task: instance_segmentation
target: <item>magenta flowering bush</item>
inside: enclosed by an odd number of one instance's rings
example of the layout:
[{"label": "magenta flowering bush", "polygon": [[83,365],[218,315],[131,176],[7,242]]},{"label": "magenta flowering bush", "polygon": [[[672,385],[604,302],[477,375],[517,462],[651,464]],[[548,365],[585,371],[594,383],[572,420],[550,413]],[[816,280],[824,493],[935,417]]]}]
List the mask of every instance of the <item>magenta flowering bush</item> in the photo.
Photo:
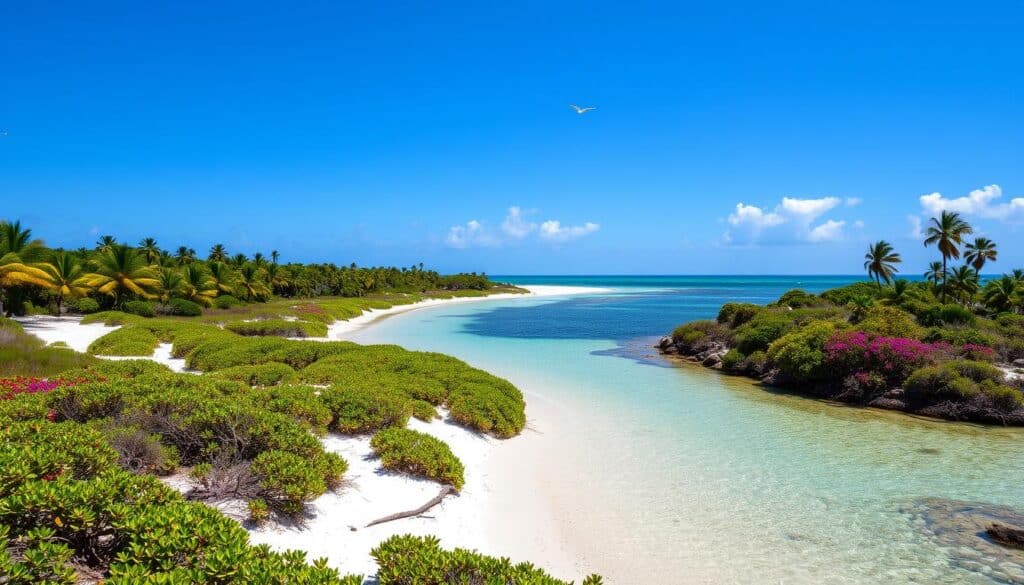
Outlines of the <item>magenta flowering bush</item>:
[{"label": "magenta flowering bush", "polygon": [[0,378],[0,400],[10,399],[20,394],[25,394],[46,393],[60,387],[71,386],[87,382],[84,378],[69,379],[61,378],[43,378],[20,376],[15,377]]},{"label": "magenta flowering bush", "polygon": [[825,343],[825,366],[839,378],[854,375],[876,379],[881,378],[889,385],[899,384],[916,369],[940,361],[949,354],[949,345],[928,343],[914,339],[898,337],[875,336],[862,331],[836,333]]},{"label": "magenta flowering bush", "polygon": [[993,348],[986,346],[977,344],[967,343],[958,348],[955,353],[959,357],[969,360],[977,361],[992,362],[996,361],[997,353]]}]

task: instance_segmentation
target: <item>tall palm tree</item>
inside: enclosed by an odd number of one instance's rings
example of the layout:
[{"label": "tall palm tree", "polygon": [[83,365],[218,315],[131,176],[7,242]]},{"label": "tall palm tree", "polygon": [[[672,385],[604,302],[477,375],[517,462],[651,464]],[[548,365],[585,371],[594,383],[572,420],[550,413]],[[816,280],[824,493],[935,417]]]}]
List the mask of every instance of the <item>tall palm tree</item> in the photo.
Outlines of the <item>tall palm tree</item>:
[{"label": "tall palm tree", "polygon": [[1020,283],[1013,276],[1004,274],[1001,278],[989,281],[984,288],[982,298],[987,308],[994,312],[1004,312],[1010,310],[1019,298],[1020,288]]},{"label": "tall palm tree", "polygon": [[175,258],[179,266],[183,266],[191,263],[195,261],[196,257],[194,250],[185,246],[179,246],[175,253]]},{"label": "tall palm tree", "polygon": [[159,258],[161,251],[155,239],[148,236],[139,242],[139,249],[144,255],[148,263],[155,264]]},{"label": "tall palm tree", "polygon": [[237,253],[230,258],[229,263],[236,268],[241,268],[248,260],[247,256],[242,253]]},{"label": "tall palm tree", "polygon": [[229,265],[223,262],[217,261],[209,263],[208,267],[210,276],[216,290],[225,294],[230,294],[234,292],[234,286],[237,279],[235,273]]},{"label": "tall palm tree", "polygon": [[164,266],[159,269],[157,276],[159,283],[159,292],[158,296],[160,301],[165,304],[172,299],[183,295],[185,291],[185,280],[180,271],[172,267]]},{"label": "tall palm tree", "polygon": [[210,248],[208,257],[208,261],[213,262],[223,262],[227,260],[228,256],[225,246],[222,244],[216,244]]},{"label": "tall palm tree", "polygon": [[165,267],[163,268],[171,267],[176,265],[174,258],[169,252],[165,250],[161,250],[156,260],[155,264],[160,267]]},{"label": "tall palm tree", "polygon": [[942,262],[934,261],[929,264],[928,270],[925,272],[924,277],[931,282],[937,291],[939,283],[945,277]]},{"label": "tall palm tree", "polygon": [[249,300],[262,297],[266,295],[268,291],[264,278],[264,272],[253,264],[249,263],[241,267],[238,273],[238,287],[244,291],[246,299]]},{"label": "tall palm tree", "polygon": [[56,251],[50,261],[37,266],[47,274],[48,282],[46,287],[56,294],[56,312],[58,319],[61,313],[64,298],[76,299],[86,296],[90,290],[84,279],[85,273],[83,266],[76,256],[62,251]]},{"label": "tall palm tree", "polygon": [[998,255],[997,246],[992,240],[982,237],[978,237],[972,242],[966,243],[964,257],[965,261],[969,264],[980,274],[983,267],[988,261],[995,262]]},{"label": "tall palm tree", "polygon": [[266,259],[262,253],[256,252],[253,257],[253,262],[257,268],[263,267],[266,263]]},{"label": "tall palm tree", "polygon": [[970,301],[979,288],[979,283],[978,274],[974,269],[966,265],[955,268],[950,275],[952,289],[958,293],[956,296],[967,306]]},{"label": "tall palm tree", "polygon": [[0,221],[0,257],[12,252],[25,262],[32,262],[44,259],[45,249],[41,240],[32,238],[31,229],[23,228],[20,221],[11,222],[5,221]]},{"label": "tall palm tree", "polygon": [[276,249],[271,251],[271,262],[276,265],[278,263],[280,255],[278,249],[277,251]]},{"label": "tall palm tree", "polygon": [[0,221],[0,315],[4,314],[4,301],[8,296],[16,297],[15,292],[26,285],[46,286],[46,274],[32,263],[43,259],[46,251],[41,241],[33,239],[29,228],[23,228],[20,221]]},{"label": "tall palm tree", "polygon": [[869,277],[873,277],[880,289],[883,280],[887,283],[891,282],[892,278],[898,271],[895,265],[901,262],[901,257],[887,241],[881,240],[869,245],[868,251],[865,255],[865,261],[864,266],[868,273]]},{"label": "tall palm tree", "polygon": [[115,300],[115,307],[121,307],[130,296],[137,296],[143,298],[155,298],[160,283],[155,271],[138,251],[128,246],[117,244],[97,255],[94,260],[95,264],[94,270],[83,278],[87,285],[95,288],[98,292],[112,296]]},{"label": "tall palm tree", "polygon": [[1015,269],[1011,271],[1011,276],[1019,282],[1024,282],[1024,269]]},{"label": "tall palm tree", "polygon": [[181,296],[191,301],[204,306],[210,306],[218,293],[216,284],[210,276],[209,272],[205,266],[199,263],[193,263],[184,267],[182,271],[183,283],[181,289]]},{"label": "tall palm tree", "polygon": [[103,235],[96,243],[96,251],[106,252],[118,244],[115,237],[111,235]]},{"label": "tall palm tree", "polygon": [[942,257],[943,278],[942,301],[945,302],[946,292],[946,285],[949,274],[947,270],[947,259],[959,259],[960,255],[959,247],[963,242],[963,237],[972,233],[974,229],[955,212],[942,211],[938,218],[931,218],[930,224],[925,233],[926,237],[924,241],[925,247],[935,245],[939,250]]}]

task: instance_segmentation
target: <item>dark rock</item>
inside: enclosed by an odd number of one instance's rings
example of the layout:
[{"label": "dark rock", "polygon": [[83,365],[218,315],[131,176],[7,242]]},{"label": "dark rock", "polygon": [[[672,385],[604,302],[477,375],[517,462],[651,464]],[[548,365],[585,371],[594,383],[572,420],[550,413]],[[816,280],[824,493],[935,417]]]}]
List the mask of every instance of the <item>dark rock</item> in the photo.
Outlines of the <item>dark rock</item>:
[{"label": "dark rock", "polygon": [[999,544],[1010,547],[1020,549],[1024,549],[1024,530],[998,523],[992,523],[986,530],[986,534]]},{"label": "dark rock", "polygon": [[1012,361],[1012,366],[1017,367],[1024,368],[1024,358],[1019,358]]},{"label": "dark rock", "polygon": [[660,339],[657,345],[658,348],[665,350],[669,347],[673,345],[673,339],[669,336],[664,336],[660,338]]},{"label": "dark rock", "polygon": [[662,348],[662,352],[666,354],[670,354],[674,355],[680,353],[678,347],[674,345],[669,345],[666,347]]},{"label": "dark rock", "polygon": [[904,401],[896,398],[890,398],[886,396],[882,396],[874,399],[868,402],[868,406],[879,408],[894,410],[906,410],[907,406]]},{"label": "dark rock", "polygon": [[716,354],[711,354],[705,356],[701,363],[706,367],[712,367],[721,364],[721,356]]}]

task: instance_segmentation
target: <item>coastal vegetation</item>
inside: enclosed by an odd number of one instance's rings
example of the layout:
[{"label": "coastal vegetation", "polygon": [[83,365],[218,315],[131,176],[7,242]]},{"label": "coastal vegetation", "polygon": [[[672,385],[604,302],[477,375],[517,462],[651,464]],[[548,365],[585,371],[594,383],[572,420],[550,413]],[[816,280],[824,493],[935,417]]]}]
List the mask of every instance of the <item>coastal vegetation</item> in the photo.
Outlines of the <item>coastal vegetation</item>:
[{"label": "coastal vegetation", "polygon": [[[18,322],[0,316],[0,579],[6,583],[295,583],[351,585],[364,581],[360,576],[343,576],[320,560],[309,562],[301,551],[276,552],[250,544],[243,525],[206,504],[242,502],[252,525],[281,520],[302,524],[314,499],[341,486],[349,463],[324,447],[319,438],[331,433],[367,436],[383,468],[440,482],[443,494],[458,492],[465,484],[463,464],[443,441],[405,427],[412,416],[433,421],[442,411],[453,423],[500,438],[513,437],[525,427],[525,403],[519,390],[506,381],[445,355],[335,341],[308,341],[301,338],[325,338],[330,324],[376,309],[433,298],[518,291],[473,274],[443,276],[418,266],[406,269],[324,265],[278,264],[279,255],[229,256],[224,246],[214,245],[206,261],[184,246],[171,255],[150,238],[131,248],[105,235],[93,250],[50,250],[16,222],[0,222],[0,299],[7,314],[84,313],[83,322],[115,327],[81,353],[29,336]],[[430,539],[401,541],[408,559],[394,559],[386,542],[380,550],[390,569],[376,577],[380,584],[486,582],[523,577],[519,582],[561,584],[540,570],[464,551],[443,551]],[[107,361],[97,357],[150,357],[161,344],[168,344],[172,357],[183,359],[192,373],[177,373],[148,360]]]},{"label": "coastal vegetation", "polygon": [[[770,385],[839,401],[913,412],[942,418],[1000,424],[1024,425],[1024,271],[1017,270],[982,282],[979,271],[999,258],[996,244],[987,238],[965,239],[974,230],[957,213],[945,212],[930,221],[923,244],[936,247],[942,259],[931,264],[922,282],[896,278],[902,258],[886,240],[870,244],[863,263],[871,281],[857,283],[815,294],[793,289],[765,307],[741,302],[722,305],[716,319],[683,324],[659,343],[663,352],[681,355],[722,371],[757,378]],[[949,261],[963,257],[965,264],[950,268]]]}]

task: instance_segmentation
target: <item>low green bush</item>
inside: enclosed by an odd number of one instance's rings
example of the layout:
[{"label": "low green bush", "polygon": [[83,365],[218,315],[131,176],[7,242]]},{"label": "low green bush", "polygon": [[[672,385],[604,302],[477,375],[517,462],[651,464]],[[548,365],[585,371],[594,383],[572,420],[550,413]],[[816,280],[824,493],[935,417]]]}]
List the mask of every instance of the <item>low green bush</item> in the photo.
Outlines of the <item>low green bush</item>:
[{"label": "low green bush", "polygon": [[151,356],[160,342],[156,335],[145,329],[133,327],[123,327],[105,335],[94,341],[88,348],[89,353],[94,355],[115,356]]},{"label": "low green bush", "polygon": [[333,419],[333,415],[330,409],[320,397],[318,389],[308,386],[292,386],[288,385],[255,390],[247,396],[250,400],[273,412],[284,414],[302,424],[317,434],[325,434]]},{"label": "low green bush", "polygon": [[866,297],[872,299],[877,299],[881,292],[879,288],[875,283],[867,281],[861,281],[844,286],[824,291],[819,296],[823,299],[838,307],[842,307],[848,305],[854,298],[861,297]]},{"label": "low green bush", "polygon": [[725,343],[731,337],[727,327],[715,321],[705,320],[700,320],[684,324],[676,328],[672,333],[673,342],[681,346],[687,352],[698,352],[709,347],[713,342]]},{"label": "low green bush", "polygon": [[271,450],[263,452],[252,461],[252,470],[259,481],[261,499],[272,509],[277,510],[286,515],[295,516],[301,513],[305,508],[305,502],[325,492],[327,487],[324,477],[303,458],[292,453]]},{"label": "low green bush", "polygon": [[811,294],[799,289],[792,289],[783,294],[779,299],[772,304],[779,307],[788,307],[793,309],[807,307],[818,307],[827,304],[827,301],[817,295]]},{"label": "low green bush", "polygon": [[429,402],[416,399],[411,401],[412,409],[412,415],[416,418],[425,422],[430,422],[440,417],[435,406]]},{"label": "low green bush", "polygon": [[928,405],[948,400],[961,401],[977,393],[977,385],[971,380],[958,374],[949,368],[938,366],[930,366],[915,371],[908,377],[904,384],[905,396],[909,403],[919,405]]},{"label": "low green bush", "polygon": [[139,300],[133,300],[135,301],[130,301],[124,304],[124,312],[147,318],[151,318],[155,316],[155,312],[152,304],[148,302]]},{"label": "low green bush", "polygon": [[819,321],[787,334],[772,343],[767,352],[769,363],[778,368],[786,376],[798,383],[810,383],[825,379],[828,374],[824,367],[825,354],[824,345],[836,332],[835,324],[825,321]]},{"label": "low green bush", "polygon": [[867,310],[866,317],[858,323],[857,328],[867,332],[888,337],[894,337],[916,339],[920,339],[925,336],[926,330],[917,324],[911,315],[895,307],[883,305],[876,305]]},{"label": "low green bush", "polygon": [[336,386],[322,391],[320,398],[333,415],[331,429],[344,434],[359,434],[371,432],[388,427],[404,427],[412,414],[412,402],[410,398],[399,393],[350,388]]},{"label": "low green bush", "polygon": [[215,307],[219,309],[229,309],[240,306],[244,304],[241,300],[231,295],[222,295],[215,298],[213,302]]},{"label": "low green bush", "polygon": [[231,322],[226,325],[224,329],[246,336],[308,337],[326,337],[328,328],[326,324],[317,322],[297,321],[292,321],[280,319],[263,319],[265,320]]},{"label": "low green bush", "polygon": [[198,304],[186,299],[176,298],[170,300],[166,306],[166,314],[170,315],[192,317],[202,315],[202,307]]},{"label": "low green bush", "polygon": [[759,312],[765,307],[750,303],[735,303],[731,302],[723,304],[717,316],[717,322],[733,328],[740,326],[749,321]]},{"label": "low green bush", "polygon": [[295,377],[295,370],[286,364],[274,362],[268,362],[262,364],[230,367],[212,372],[210,376],[240,381],[250,386],[271,386],[292,381]]},{"label": "low green bush", "polygon": [[423,477],[451,485],[458,491],[464,486],[464,470],[462,464],[443,441],[421,432],[402,428],[388,428],[377,432],[371,440],[371,447],[376,455],[380,457],[382,466],[389,470]]},{"label": "low green bush", "polygon": [[[555,579],[529,563],[514,564],[507,558],[492,558],[466,549],[443,550],[437,537],[404,535],[391,537],[370,551],[378,566],[377,578],[380,585],[451,585],[456,583],[475,584],[559,585],[572,585],[572,583]],[[602,578],[591,574],[582,581],[582,585],[602,585]]]},{"label": "low green bush", "polygon": [[939,326],[969,325],[975,323],[976,317],[972,312],[959,305],[951,304],[944,305],[933,305],[928,307],[923,311],[917,315],[919,323],[927,327]]},{"label": "low green bush", "polygon": [[70,309],[79,314],[89,314],[97,312],[100,310],[100,304],[94,299],[88,297],[84,297],[79,299],[68,305]]}]

